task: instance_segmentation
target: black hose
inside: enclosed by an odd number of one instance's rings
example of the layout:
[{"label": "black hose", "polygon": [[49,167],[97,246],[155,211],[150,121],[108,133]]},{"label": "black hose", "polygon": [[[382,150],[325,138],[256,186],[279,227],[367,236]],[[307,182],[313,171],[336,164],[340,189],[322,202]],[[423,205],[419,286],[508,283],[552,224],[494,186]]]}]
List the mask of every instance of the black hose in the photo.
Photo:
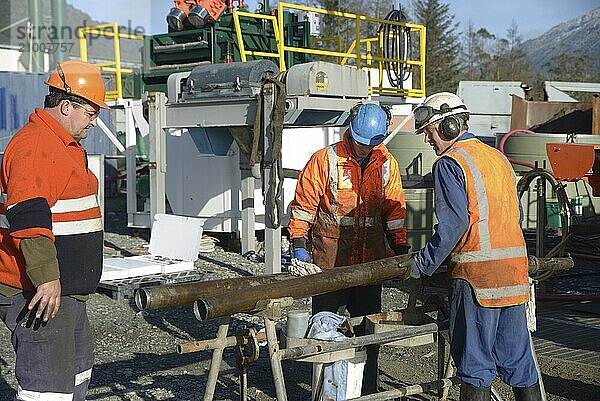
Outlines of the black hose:
[{"label": "black hose", "polygon": [[[383,34],[383,57],[387,59],[404,60],[408,60],[408,55],[412,48],[410,32],[410,28],[387,24],[382,24],[378,31]],[[384,63],[386,72],[389,82],[392,87],[403,88],[403,82],[410,78],[411,66],[407,67],[405,63],[385,61]],[[407,22],[407,17],[402,10],[392,10],[386,15],[385,20],[397,22]]]},{"label": "black hose", "polygon": [[[517,184],[517,188],[519,200],[528,189],[531,183],[538,178],[542,178],[551,184],[553,192],[556,193],[557,199],[559,203],[561,212],[562,238],[560,242],[544,255],[537,255],[545,257],[562,257],[566,255],[565,248],[567,243],[567,239],[569,235],[569,215],[573,215],[574,212],[563,184],[556,179],[552,173],[544,169],[537,168],[525,173],[521,178]],[[548,278],[554,273],[551,271],[541,273],[533,278],[537,280],[543,280]]]}]

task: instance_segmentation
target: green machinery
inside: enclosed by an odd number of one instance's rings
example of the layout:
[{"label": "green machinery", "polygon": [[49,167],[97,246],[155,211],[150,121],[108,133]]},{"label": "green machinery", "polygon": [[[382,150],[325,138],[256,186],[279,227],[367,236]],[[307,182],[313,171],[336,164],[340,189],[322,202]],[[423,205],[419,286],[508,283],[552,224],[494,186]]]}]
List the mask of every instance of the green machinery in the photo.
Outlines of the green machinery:
[{"label": "green machinery", "polygon": [[[199,65],[207,63],[222,63],[242,60],[237,42],[237,33],[233,13],[223,14],[211,27],[171,32],[144,37],[143,54],[143,69],[125,82],[125,92],[129,92],[134,98],[140,98],[143,91],[159,91],[166,92],[167,79],[170,74],[189,71]],[[240,16],[240,26],[245,49],[263,52],[277,52],[276,34],[272,25],[267,20]],[[309,21],[299,21],[298,14],[284,10],[284,25],[286,45],[306,48],[310,48]],[[288,66],[311,61],[311,54],[288,52],[285,61]]]}]

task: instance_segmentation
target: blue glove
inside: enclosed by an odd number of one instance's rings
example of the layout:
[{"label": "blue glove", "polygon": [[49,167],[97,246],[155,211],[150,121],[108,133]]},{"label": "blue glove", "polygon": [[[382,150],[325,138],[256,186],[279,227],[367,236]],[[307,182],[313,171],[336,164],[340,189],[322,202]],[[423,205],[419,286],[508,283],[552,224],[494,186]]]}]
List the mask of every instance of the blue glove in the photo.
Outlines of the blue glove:
[{"label": "blue glove", "polygon": [[310,262],[310,256],[306,249],[301,247],[297,247],[299,248],[294,248],[294,258],[304,262]]}]

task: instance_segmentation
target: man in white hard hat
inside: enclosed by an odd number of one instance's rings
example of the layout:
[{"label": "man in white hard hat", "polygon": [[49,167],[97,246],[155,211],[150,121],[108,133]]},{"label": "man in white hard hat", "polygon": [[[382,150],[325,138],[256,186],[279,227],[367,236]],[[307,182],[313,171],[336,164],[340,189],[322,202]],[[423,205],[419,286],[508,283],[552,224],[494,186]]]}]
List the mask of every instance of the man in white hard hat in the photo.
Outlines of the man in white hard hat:
[{"label": "man in white hard hat", "polygon": [[450,320],[451,354],[457,366],[457,377],[462,381],[460,400],[478,401],[491,400],[491,385],[496,375],[513,388],[516,401],[542,401],[542,390],[527,323],[525,305],[529,299],[528,268],[527,252],[520,224],[522,212],[516,189],[516,177],[508,160],[500,152],[477,139],[468,129],[469,111],[459,97],[451,93],[443,92],[429,96],[414,112],[417,133],[424,133],[424,140],[432,146],[439,158],[433,166],[435,209],[438,220],[434,235],[421,250],[415,253],[411,276],[430,275],[446,260],[450,278]]}]

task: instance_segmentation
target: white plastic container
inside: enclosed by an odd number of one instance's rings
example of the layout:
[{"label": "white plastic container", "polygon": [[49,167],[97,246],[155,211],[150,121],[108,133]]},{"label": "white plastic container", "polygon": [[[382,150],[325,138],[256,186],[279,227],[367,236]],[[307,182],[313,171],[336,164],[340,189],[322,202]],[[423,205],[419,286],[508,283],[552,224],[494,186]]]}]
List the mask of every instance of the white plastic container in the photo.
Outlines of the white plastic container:
[{"label": "white plastic container", "polygon": [[[362,388],[362,383],[365,363],[367,358],[365,350],[357,350],[354,358],[347,360],[342,360],[331,363],[313,363],[312,382],[312,392],[311,399],[314,400],[317,393],[322,388],[322,392],[319,401],[343,401],[348,399],[360,397]],[[321,375],[324,378],[320,379]]]}]

